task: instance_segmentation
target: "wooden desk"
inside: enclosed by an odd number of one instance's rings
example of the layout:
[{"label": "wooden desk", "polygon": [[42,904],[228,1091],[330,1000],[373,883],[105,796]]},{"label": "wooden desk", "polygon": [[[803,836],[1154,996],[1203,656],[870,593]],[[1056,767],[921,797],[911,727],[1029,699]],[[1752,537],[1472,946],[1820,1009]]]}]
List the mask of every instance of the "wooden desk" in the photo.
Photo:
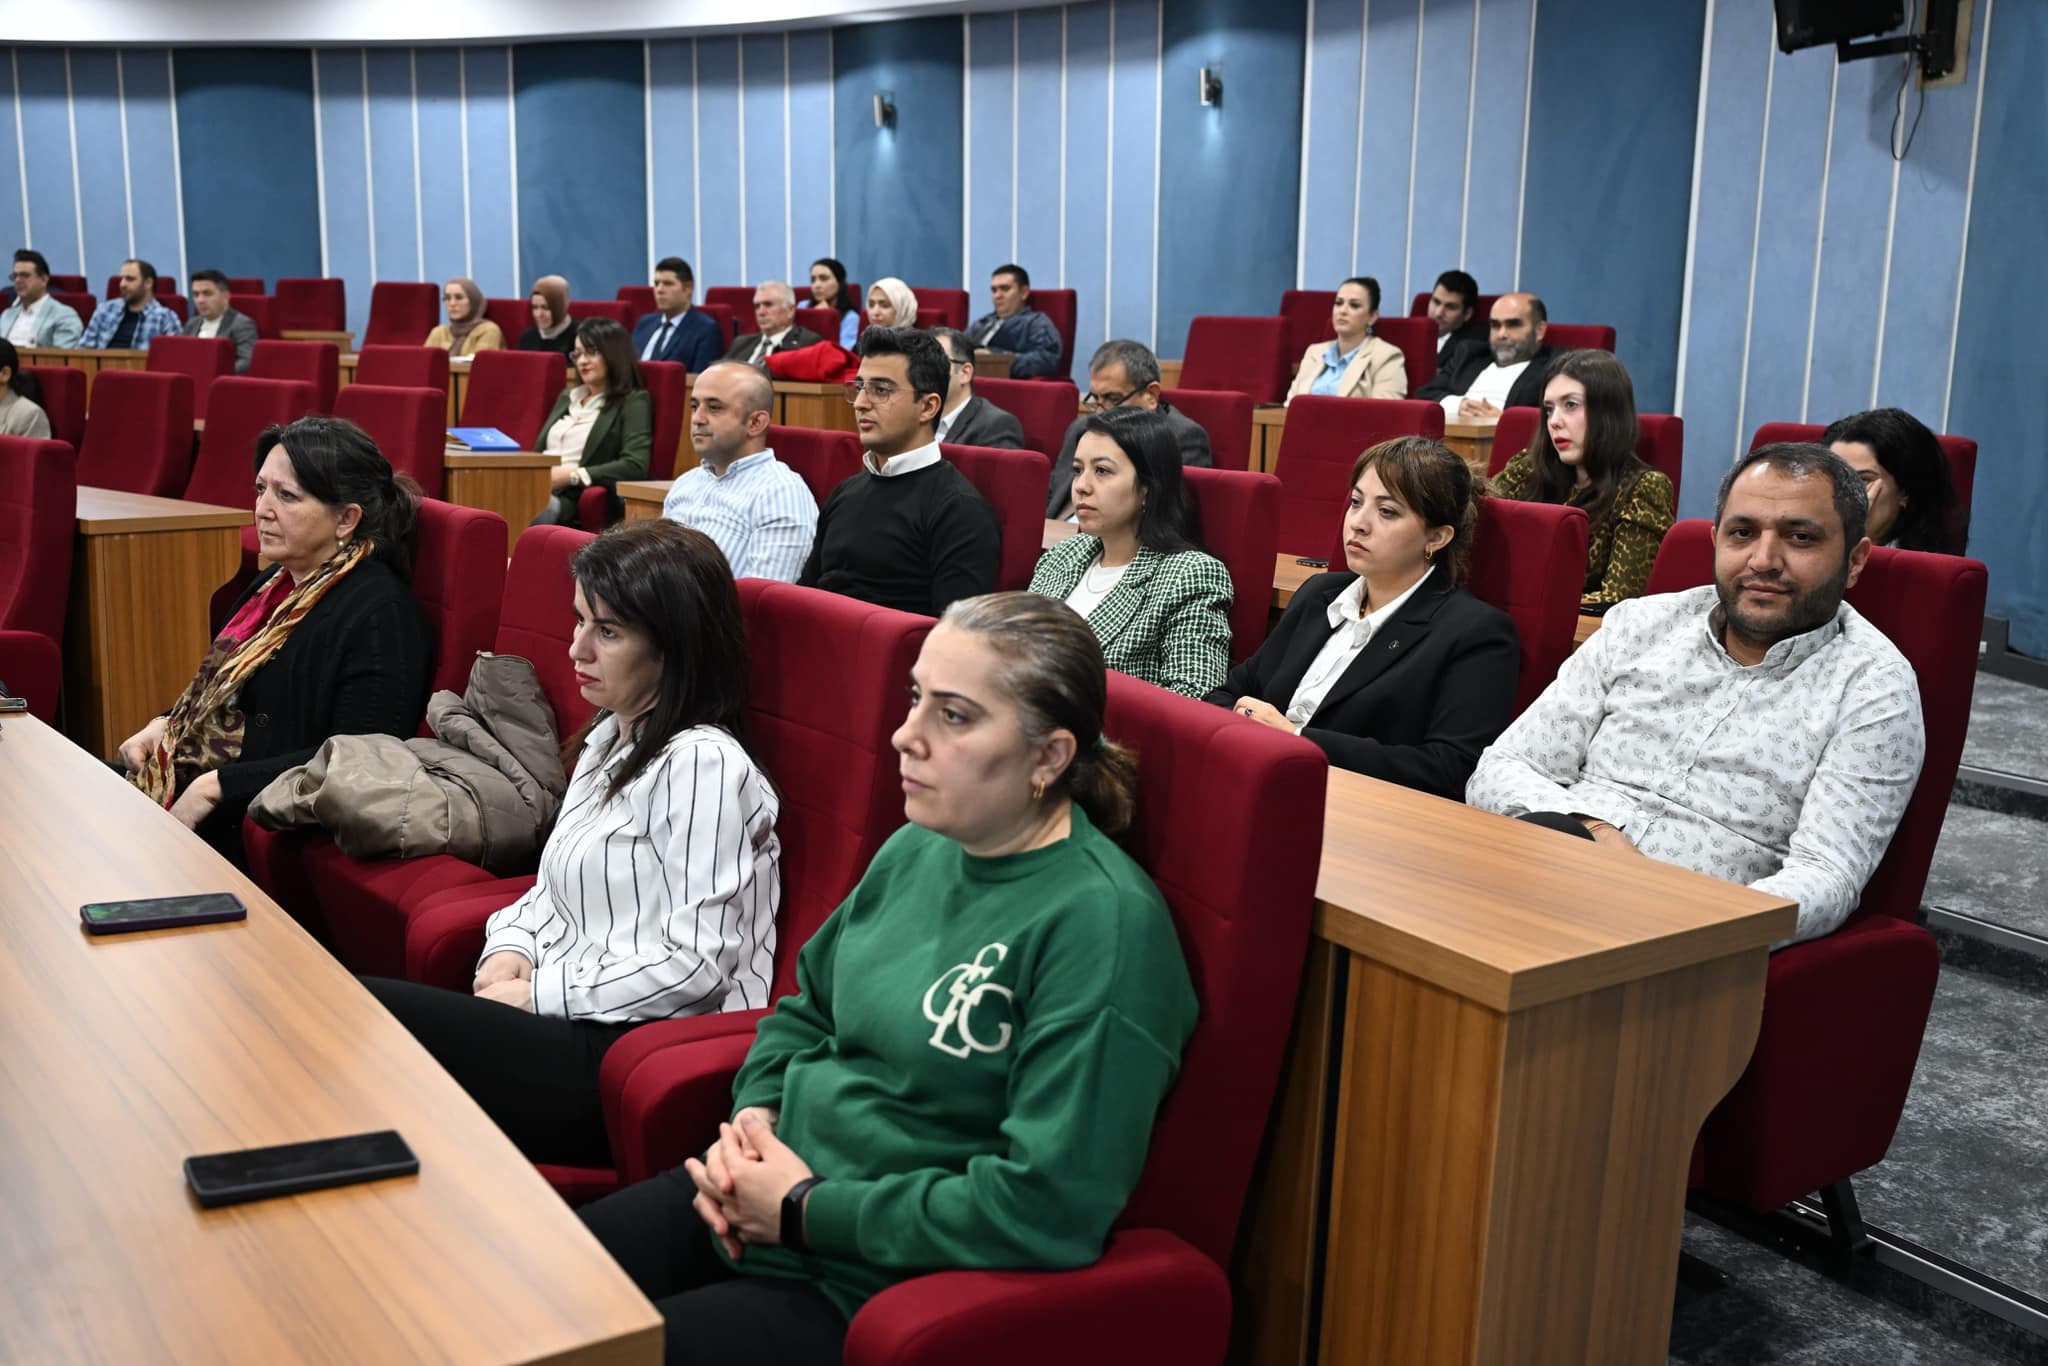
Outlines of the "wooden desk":
[{"label": "wooden desk", "polygon": [[235,574],[241,563],[241,528],[254,523],[251,511],[83,486],[77,490],[77,536],[66,630],[64,696],[69,729],[85,750],[112,760],[122,742],[175,701],[195,673],[211,641],[209,614],[212,594]]},{"label": "wooden desk", "polygon": [[974,351],[975,378],[1006,379],[1010,377],[1015,353],[992,351],[982,348]]},{"label": "wooden desk", "polygon": [[115,369],[146,369],[147,355],[146,350],[36,347],[20,347],[18,352],[24,365],[77,369],[86,375],[88,404],[93,380],[100,371]]},{"label": "wooden desk", "polygon": [[508,556],[526,527],[553,497],[549,475],[559,462],[558,456],[539,452],[479,453],[450,449],[444,452],[445,496],[450,503],[497,513],[507,522]]},{"label": "wooden desk", "polygon": [[[1236,1359],[1260,1364],[1302,1361],[1317,1342],[1322,1363],[1660,1363],[1667,1353],[1687,1170],[1700,1123],[1746,1065],[1760,1020],[1768,944],[1792,932],[1795,909],[1786,900],[1338,770],[1332,771],[1311,955],[1271,1144],[1248,1210]],[[1309,1288],[1321,1283],[1320,1321],[1311,1316]]]},{"label": "wooden desk", "polygon": [[1603,616],[1586,615],[1582,614],[1578,619],[1575,631],[1574,647],[1583,645],[1600,627],[1604,620]]},{"label": "wooden desk", "polygon": [[661,516],[664,502],[674,480],[644,480],[640,481],[621,481],[615,487],[623,505],[623,521],[630,523],[654,520]]},{"label": "wooden desk", "polygon": [[1180,387],[1180,380],[1184,366],[1184,359],[1173,359],[1159,358],[1158,363],[1160,374],[1160,383],[1162,388],[1171,389]]},{"label": "wooden desk", "polygon": [[1478,474],[1484,475],[1488,467],[1496,421],[1472,422],[1452,420],[1446,422],[1444,445],[1465,459]]},{"label": "wooden desk", "polygon": [[1248,468],[1254,472],[1277,473],[1276,469],[1286,410],[1284,405],[1261,405],[1254,409],[1252,440]]},{"label": "wooden desk", "polygon": [[838,384],[775,380],[773,384],[774,398],[773,416],[777,425],[850,432],[856,431],[853,407],[846,400],[843,388]]},{"label": "wooden desk", "polygon": [[277,334],[281,340],[302,340],[335,343],[343,354],[353,353],[355,349],[353,332],[345,330],[283,329]]},{"label": "wooden desk", "polygon": [[[284,1363],[289,1361],[648,1364],[660,1358],[660,1318],[527,1161],[395,1019],[248,880],[97,761],[28,716],[0,722],[0,864],[6,865],[6,934],[0,937],[0,1058],[7,1159],[0,1167],[9,1272],[0,1291],[0,1359],[28,1362]],[[187,1155],[397,1128],[421,1160],[419,1176],[205,1211],[187,1193],[180,1164]],[[220,891],[237,894],[250,910],[247,922],[95,939],[81,932],[76,907],[93,900]]]},{"label": "wooden desk", "polygon": [[1329,566],[1320,567],[1300,564],[1300,557],[1283,553],[1276,554],[1272,610],[1276,614],[1282,611],[1290,604],[1295,591],[1315,575],[1326,572]]}]

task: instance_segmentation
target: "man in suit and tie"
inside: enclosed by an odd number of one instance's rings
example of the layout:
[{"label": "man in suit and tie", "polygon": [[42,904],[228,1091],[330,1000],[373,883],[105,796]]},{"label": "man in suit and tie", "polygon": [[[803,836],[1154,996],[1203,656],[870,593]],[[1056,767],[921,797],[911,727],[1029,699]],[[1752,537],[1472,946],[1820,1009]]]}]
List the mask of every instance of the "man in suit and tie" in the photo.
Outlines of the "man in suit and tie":
[{"label": "man in suit and tie", "polygon": [[23,248],[15,253],[11,277],[16,299],[0,316],[0,335],[18,346],[69,347],[76,345],[85,325],[75,311],[49,295],[50,275],[47,261],[40,252]]},{"label": "man in suit and tie", "polygon": [[636,356],[643,361],[663,361],[681,363],[693,375],[719,360],[724,339],[719,324],[708,315],[692,309],[694,275],[688,262],[673,255],[657,262],[651,279],[658,312],[643,316],[634,327],[633,344]]},{"label": "man in suit and tie", "polygon": [[253,347],[258,338],[254,320],[231,307],[227,277],[220,270],[204,269],[193,273],[189,286],[193,315],[181,328],[182,336],[206,338],[222,337],[232,341],[235,347],[235,373],[246,374],[249,368]]},{"label": "man in suit and tie", "polygon": [[[1113,340],[1100,347],[1089,360],[1089,389],[1081,401],[1088,415],[1120,407],[1137,407],[1155,410],[1167,419],[1175,436],[1183,466],[1213,467],[1213,457],[1207,430],[1162,400],[1159,365],[1155,354],[1142,343],[1132,340]],[[1073,516],[1072,483],[1075,452],[1088,418],[1084,415],[1076,418],[1065,433],[1062,449],[1053,463],[1046,516],[1062,520]]]},{"label": "man in suit and tie", "polygon": [[937,439],[943,443],[1007,449],[1024,449],[1025,442],[1021,424],[1016,417],[974,393],[974,349],[964,334],[947,326],[927,329],[947,354],[952,369],[945,407],[937,423]]},{"label": "man in suit and tie", "polygon": [[994,311],[975,320],[966,331],[974,347],[1013,354],[1010,378],[1027,378],[1056,374],[1063,345],[1057,328],[1050,318],[1031,307],[1029,275],[1022,266],[1012,263],[998,267],[992,277],[991,286]]},{"label": "man in suit and tie", "polygon": [[798,349],[820,343],[824,338],[794,322],[795,300],[790,284],[780,281],[767,281],[757,286],[753,301],[757,331],[740,335],[722,359],[763,366],[769,354]]},{"label": "man in suit and tie", "polygon": [[1507,406],[1541,407],[1546,371],[1557,353],[1543,342],[1547,326],[1547,312],[1541,299],[1530,293],[1513,293],[1499,297],[1490,313],[1488,345],[1483,348],[1460,342],[1454,355],[1445,358],[1437,376],[1419,390],[1416,397],[1440,401],[1450,421],[1494,420]]}]

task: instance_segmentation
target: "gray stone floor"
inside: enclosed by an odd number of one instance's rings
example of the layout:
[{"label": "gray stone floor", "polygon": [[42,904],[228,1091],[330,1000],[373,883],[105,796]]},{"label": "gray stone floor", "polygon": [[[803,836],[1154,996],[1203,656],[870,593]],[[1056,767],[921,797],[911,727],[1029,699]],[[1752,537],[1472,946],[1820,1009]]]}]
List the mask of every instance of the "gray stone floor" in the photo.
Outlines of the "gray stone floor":
[{"label": "gray stone floor", "polygon": [[2048,825],[2028,817],[1952,804],[1947,811],[1923,900],[1927,904],[1964,913],[2048,939]]},{"label": "gray stone floor", "polygon": [[2048,779],[2048,691],[1980,672],[1974,689],[1971,726],[1964,748],[1964,764]]}]

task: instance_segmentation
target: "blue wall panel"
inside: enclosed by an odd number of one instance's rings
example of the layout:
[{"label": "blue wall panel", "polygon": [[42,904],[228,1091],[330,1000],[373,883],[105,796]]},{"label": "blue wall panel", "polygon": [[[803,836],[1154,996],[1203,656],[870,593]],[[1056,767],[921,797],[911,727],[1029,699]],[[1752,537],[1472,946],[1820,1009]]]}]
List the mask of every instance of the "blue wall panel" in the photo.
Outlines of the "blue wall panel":
[{"label": "blue wall panel", "polygon": [[[418,122],[421,231],[424,250],[424,279],[435,282],[471,275],[465,217],[466,182],[463,176],[459,50],[452,48],[420,48],[415,50],[416,113]],[[485,292],[505,294],[501,281],[498,288]]]},{"label": "blue wall panel", "polygon": [[[1109,336],[1106,310],[1108,247],[1103,206],[1108,198],[1108,144],[1105,131],[1109,126],[1108,65],[1110,11],[1107,5],[1074,6],[1067,11],[1067,110],[1066,147],[1065,287],[1077,290],[1077,315],[1074,369],[1084,381],[1087,356]],[[986,272],[969,279],[979,307],[987,292]]]},{"label": "blue wall panel", "polygon": [[[371,286],[378,277],[371,264],[371,234],[363,72],[360,50],[347,49],[316,52],[321,159],[326,187],[326,274],[344,279],[349,308],[348,326],[361,338],[366,320]],[[244,274],[237,266],[231,273]]]},{"label": "blue wall panel", "polygon": [[[465,96],[469,205],[468,250],[472,275],[488,295],[526,298],[532,281],[518,273],[514,247],[514,189],[512,178],[510,79],[506,48],[466,49],[462,55],[462,73]],[[619,281],[571,279],[572,288],[587,297],[611,298]]]},{"label": "blue wall panel", "polygon": [[[711,286],[750,285],[756,282],[742,258],[742,225],[749,207],[740,195],[739,132],[738,41],[729,37],[697,40],[697,99],[699,178],[703,200],[701,210],[701,260],[693,263],[701,289]],[[742,330],[751,330],[751,318],[741,317]]]},{"label": "blue wall panel", "polygon": [[[1475,276],[1484,292],[1498,292],[1514,282],[1517,212],[1520,205],[1524,112],[1530,42],[1530,15],[1536,0],[1483,0],[1478,20],[1479,54],[1474,76],[1472,129],[1460,265]],[[1431,287],[1445,266],[1418,256],[1416,274],[1408,293]],[[1405,298],[1394,311],[1406,311]]]},{"label": "blue wall panel", "polygon": [[1014,258],[1016,200],[1013,194],[1014,150],[1019,133],[1013,114],[1019,93],[1016,89],[1012,15],[990,14],[968,17],[966,75],[968,177],[965,195],[965,240],[970,273],[982,273]]},{"label": "blue wall panel", "polygon": [[[514,76],[522,280],[551,272],[595,282],[638,280],[647,268],[645,153],[641,45],[635,42],[531,46],[516,51]],[[591,137],[592,127],[607,130],[604,138]]]},{"label": "blue wall panel", "polygon": [[[76,134],[88,279],[98,291],[105,277],[118,271],[123,260],[132,254],[115,57],[113,50],[80,48],[69,53],[73,116]],[[175,274],[175,262],[152,261],[158,269]]]},{"label": "blue wall panel", "polygon": [[[1015,257],[1043,281],[1064,288],[1059,246],[1067,185],[1061,172],[1063,147],[1060,131],[1065,106],[1061,96],[1061,38],[1064,20],[1061,10],[1037,10],[1018,15],[1019,87],[1017,109],[1017,201],[1014,207]],[[979,282],[970,281],[970,287],[980,289]]]},{"label": "blue wall panel", "polygon": [[1415,128],[1414,183],[1408,210],[1408,236],[1403,269],[1398,276],[1380,275],[1386,302],[1397,313],[1406,311],[1405,300],[1461,256],[1469,98],[1475,76],[1472,67],[1473,7],[1469,0],[1426,0],[1422,21],[1420,65],[1424,75]]},{"label": "blue wall panel", "polygon": [[1112,335],[1150,342],[1156,283],[1155,255],[1157,198],[1159,13],[1158,0],[1114,0],[1113,115],[1108,129],[1113,165],[1110,177],[1110,273],[1108,329]]},{"label": "blue wall panel", "polygon": [[[1306,58],[1312,113],[1306,127],[1305,173],[1300,186],[1302,222],[1298,236],[1302,249],[1296,278],[1301,287],[1323,289],[1352,274],[1353,220],[1358,208],[1362,59],[1365,40],[1365,6],[1361,3],[1318,3]],[[1234,82],[1235,46],[1225,59],[1225,99],[1233,109],[1241,82]],[[1170,27],[1178,27],[1170,13]]]},{"label": "blue wall panel", "polygon": [[64,50],[49,48],[18,48],[14,52],[21,109],[21,131],[28,184],[33,245],[49,260],[53,273],[84,273],[95,296],[99,293],[107,270],[95,273],[86,267],[75,205],[72,155]]},{"label": "blue wall panel", "polygon": [[778,35],[743,37],[742,45],[745,146],[741,193],[748,209],[746,245],[747,284],[773,278],[794,282],[798,275],[789,262],[796,249],[790,238],[786,188],[784,153],[785,132],[783,102],[784,40]]},{"label": "blue wall panel", "polygon": [[1412,141],[1417,103],[1416,65],[1419,11],[1404,0],[1373,0],[1367,11],[1366,74],[1364,89],[1364,126],[1360,152],[1358,198],[1358,235],[1352,251],[1353,270],[1381,280],[1384,293],[1398,294],[1408,252],[1408,217]]},{"label": "blue wall panel", "polygon": [[133,211],[133,250],[166,273],[175,273],[184,291],[192,268],[183,258],[178,187],[178,165],[171,124],[172,107],[168,55],[164,50],[130,50],[120,54],[120,72],[125,95],[125,123],[129,152],[129,190]]},{"label": "blue wall panel", "polygon": [[[961,220],[964,109],[961,90],[962,28],[957,17],[854,26],[837,32],[834,88],[838,170],[837,239],[850,275],[863,282],[894,274],[916,283],[939,284],[962,277],[963,243]],[[893,90],[898,113],[895,127],[877,130],[871,119],[871,96],[879,90]]]},{"label": "blue wall panel", "polygon": [[[203,199],[188,185],[186,237],[190,259],[232,264],[233,273],[261,274],[265,277],[318,275],[320,268],[317,174],[314,160],[310,53],[231,49],[194,49],[178,54],[177,97],[180,160],[187,168],[205,168]],[[203,212],[190,212],[195,199],[208,205]]]},{"label": "blue wall panel", "polygon": [[369,96],[369,149],[370,191],[374,218],[373,259],[377,278],[400,281],[425,279],[420,244],[423,228],[416,206],[414,159],[412,53],[398,49],[370,49],[361,55],[366,65]]},{"label": "blue wall panel", "polygon": [[11,50],[10,61],[4,74],[7,83],[0,90],[0,225],[10,232],[18,230],[23,244],[32,243],[32,233],[22,194],[22,172],[17,145],[16,109]]},{"label": "blue wall panel", "polygon": [[692,109],[694,40],[654,41],[649,48],[654,158],[651,190],[655,228],[648,261],[642,265],[642,279],[651,278],[652,260],[677,254],[689,260],[698,278],[700,296],[707,279],[698,258],[694,189],[697,130]]},{"label": "blue wall panel", "polygon": [[[807,278],[808,263],[817,257],[837,254],[832,211],[834,196],[832,165],[832,95],[830,76],[831,34],[811,31],[788,34],[789,85],[788,90],[789,165],[790,175],[789,224],[794,257],[790,267],[797,278]],[[865,285],[869,281],[853,276],[852,283]]]},{"label": "blue wall panel", "polygon": [[1897,64],[1862,61],[1840,66],[1832,137],[1805,409],[1811,421],[1825,422],[1870,406],[1884,274],[1884,257],[1893,163],[1888,146],[1891,101],[1897,78]]}]

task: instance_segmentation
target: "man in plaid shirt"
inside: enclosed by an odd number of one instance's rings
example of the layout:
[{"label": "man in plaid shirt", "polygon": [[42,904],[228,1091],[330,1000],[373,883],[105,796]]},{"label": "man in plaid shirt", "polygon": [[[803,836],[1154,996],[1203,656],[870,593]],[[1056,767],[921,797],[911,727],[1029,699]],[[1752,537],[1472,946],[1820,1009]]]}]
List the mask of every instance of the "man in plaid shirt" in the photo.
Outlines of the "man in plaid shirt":
[{"label": "man in plaid shirt", "polygon": [[182,325],[178,315],[156,298],[157,273],[149,262],[131,258],[121,266],[119,297],[107,300],[95,310],[78,344],[85,349],[146,349],[156,336],[177,336]]}]

